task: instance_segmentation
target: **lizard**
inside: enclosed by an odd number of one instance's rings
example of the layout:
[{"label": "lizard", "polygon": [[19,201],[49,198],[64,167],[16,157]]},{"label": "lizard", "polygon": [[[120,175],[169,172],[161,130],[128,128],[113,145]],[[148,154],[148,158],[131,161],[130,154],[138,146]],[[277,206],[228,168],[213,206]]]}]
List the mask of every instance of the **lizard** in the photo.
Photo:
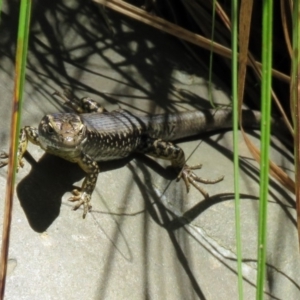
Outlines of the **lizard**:
[{"label": "lizard", "polygon": [[[74,211],[83,205],[83,219],[91,209],[90,201],[97,182],[98,175],[100,171],[99,162],[124,158],[135,152],[170,161],[172,166],[178,173],[177,179],[183,178],[188,193],[191,185],[197,188],[206,199],[209,195],[197,182],[213,184],[223,180],[223,176],[213,180],[199,178],[192,170],[200,169],[202,165],[190,166],[186,164],[184,151],[173,141],[183,138],[195,136],[201,133],[215,130],[232,128],[232,109],[213,109],[153,115],[136,115],[127,110],[119,109],[109,112],[90,97],[85,97],[80,100],[72,99],[68,92],[62,93],[53,93],[63,99],[65,104],[71,108],[73,112],[47,114],[41,120],[38,127],[26,126],[20,130],[17,158],[17,170],[24,165],[23,158],[29,141],[34,144],[41,147],[47,153],[58,156],[71,162],[78,164],[86,174],[80,190],[74,189],[71,197],[67,200],[77,202]],[[258,126],[260,119],[260,113],[250,110],[243,110],[243,125],[252,127]],[[7,164],[8,154],[2,151],[1,156],[0,168]]]}]

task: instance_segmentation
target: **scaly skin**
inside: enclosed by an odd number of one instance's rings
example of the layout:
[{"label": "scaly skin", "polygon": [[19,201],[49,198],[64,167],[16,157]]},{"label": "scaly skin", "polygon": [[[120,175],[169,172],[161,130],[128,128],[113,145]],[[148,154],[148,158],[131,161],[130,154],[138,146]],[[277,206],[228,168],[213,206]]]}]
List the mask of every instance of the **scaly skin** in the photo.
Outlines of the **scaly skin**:
[{"label": "scaly skin", "polygon": [[[64,113],[50,114],[43,117],[37,129],[29,126],[22,128],[20,134],[20,142],[18,150],[18,167],[23,167],[22,159],[29,141],[39,146],[48,153],[61,157],[67,160],[78,164],[85,172],[86,176],[80,190],[74,190],[73,195],[69,200],[78,202],[73,209],[77,209],[83,204],[83,219],[91,207],[90,203],[100,170],[97,162],[122,158],[134,152],[143,153],[155,157],[169,160],[178,173],[178,179],[183,178],[188,192],[191,184],[195,187],[207,198],[208,194],[196,182],[209,183],[215,183],[222,180],[223,176],[214,180],[201,179],[191,170],[200,169],[201,165],[190,167],[185,163],[185,156],[183,150],[171,141],[184,137],[192,136],[205,131],[227,128],[231,128],[231,110],[208,110],[178,113],[166,115],[144,116],[136,116],[125,110],[119,110],[107,112],[91,99],[86,97],[79,102],[70,99],[64,95],[57,93],[75,113]],[[246,122],[252,127],[258,124],[260,116],[252,111],[244,111]],[[0,163],[0,167],[6,164],[5,160]],[[2,153],[1,158],[5,159],[6,154]]]}]

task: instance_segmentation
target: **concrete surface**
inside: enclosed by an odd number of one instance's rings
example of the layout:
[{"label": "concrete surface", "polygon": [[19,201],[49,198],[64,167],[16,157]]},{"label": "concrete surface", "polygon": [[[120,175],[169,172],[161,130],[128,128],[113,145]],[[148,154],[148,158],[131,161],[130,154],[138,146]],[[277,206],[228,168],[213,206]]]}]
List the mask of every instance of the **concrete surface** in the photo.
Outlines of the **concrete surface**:
[{"label": "concrete surface", "polygon": [[[74,184],[80,184],[84,176],[79,167],[45,153],[31,144],[25,167],[18,173],[13,213],[9,258],[9,268],[6,287],[6,299],[238,299],[237,286],[232,164],[232,132],[223,132],[180,143],[189,158],[190,165],[202,163],[204,168],[196,173],[211,179],[225,174],[225,181],[204,187],[213,198],[206,200],[194,189],[187,195],[183,182],[177,183],[158,165],[167,166],[166,161],[135,158],[117,162],[101,164],[102,171],[92,201],[93,209],[86,219],[82,220],[82,210],[72,211],[72,204],[67,201]],[[209,107],[207,99],[207,70],[202,70],[190,59],[182,45],[166,35],[107,10],[112,33],[108,30],[97,6],[90,3],[69,1],[35,2],[28,60],[22,124],[36,126],[44,114],[63,110],[59,102],[51,96],[54,90],[72,89],[79,98],[88,95],[99,101],[109,110],[121,107],[136,112],[176,111]],[[300,268],[295,216],[295,205],[292,196],[271,178],[269,203],[266,299],[300,299]],[[256,248],[258,220],[258,170],[241,137],[240,142],[241,168],[243,266],[245,299],[254,299],[256,291]],[[13,65],[17,14],[14,4],[7,4],[2,15],[0,87],[1,91],[0,132],[1,149],[8,149],[10,113],[13,85]],[[284,168],[293,171],[291,154],[274,138],[271,158]],[[216,102],[229,103],[225,90],[217,81],[213,95]],[[0,171],[1,215],[3,215],[3,200],[5,192],[6,168]],[[259,132],[252,132],[251,139],[258,145]]]}]

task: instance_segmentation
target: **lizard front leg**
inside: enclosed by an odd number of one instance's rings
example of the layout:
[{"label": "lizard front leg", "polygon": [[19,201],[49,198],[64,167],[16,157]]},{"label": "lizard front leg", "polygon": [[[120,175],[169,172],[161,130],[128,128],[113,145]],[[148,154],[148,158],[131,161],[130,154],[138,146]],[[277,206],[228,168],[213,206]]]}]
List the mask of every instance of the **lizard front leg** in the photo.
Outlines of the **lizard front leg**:
[{"label": "lizard front leg", "polygon": [[79,100],[73,97],[71,91],[67,89],[62,93],[61,93],[57,91],[54,92],[54,94],[63,100],[65,105],[69,107],[75,112],[79,114],[84,113],[96,113],[94,112],[101,113],[107,110],[90,97],[84,97]]},{"label": "lizard front leg", "polygon": [[88,211],[90,211],[91,207],[90,203],[91,199],[91,196],[94,190],[100,170],[98,165],[96,161],[92,160],[88,155],[83,154],[82,153],[80,158],[77,162],[79,165],[86,173],[87,174],[80,190],[80,191],[76,189],[72,190],[73,196],[69,198],[69,201],[78,201],[78,203],[74,206],[74,210],[77,210],[82,204],[83,206],[83,217],[84,219]]},{"label": "lizard front leg", "polygon": [[[34,144],[40,146],[39,140],[38,129],[33,127],[28,126],[24,126],[20,131],[19,138],[19,142],[17,154],[17,171],[24,166],[23,157],[26,151],[27,150],[28,142],[29,141]],[[0,163],[0,167],[5,167],[8,163],[8,154],[5,152],[1,152],[0,155],[1,160]]]},{"label": "lizard front leg", "polygon": [[170,160],[173,167],[179,172],[178,181],[181,177],[184,181],[188,192],[191,184],[202,193],[205,198],[207,198],[208,194],[197,182],[208,184],[213,184],[223,180],[224,176],[218,178],[213,180],[201,178],[194,174],[192,170],[200,169],[201,165],[192,166],[188,166],[185,162],[185,157],[184,152],[178,145],[158,139],[147,138],[147,140],[143,144],[139,152],[155,157],[163,159]]}]

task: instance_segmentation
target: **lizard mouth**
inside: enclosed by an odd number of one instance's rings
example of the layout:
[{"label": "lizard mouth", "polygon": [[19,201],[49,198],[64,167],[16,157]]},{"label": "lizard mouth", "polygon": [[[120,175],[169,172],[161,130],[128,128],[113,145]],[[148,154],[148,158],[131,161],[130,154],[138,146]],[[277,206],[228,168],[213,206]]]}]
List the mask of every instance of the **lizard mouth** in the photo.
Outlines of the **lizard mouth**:
[{"label": "lizard mouth", "polygon": [[71,137],[64,137],[57,139],[52,139],[41,137],[40,138],[40,142],[43,147],[43,148],[48,149],[60,151],[60,152],[65,151],[74,151],[74,149],[76,149],[80,148],[81,143],[86,139],[81,140],[83,139],[78,140]]}]

